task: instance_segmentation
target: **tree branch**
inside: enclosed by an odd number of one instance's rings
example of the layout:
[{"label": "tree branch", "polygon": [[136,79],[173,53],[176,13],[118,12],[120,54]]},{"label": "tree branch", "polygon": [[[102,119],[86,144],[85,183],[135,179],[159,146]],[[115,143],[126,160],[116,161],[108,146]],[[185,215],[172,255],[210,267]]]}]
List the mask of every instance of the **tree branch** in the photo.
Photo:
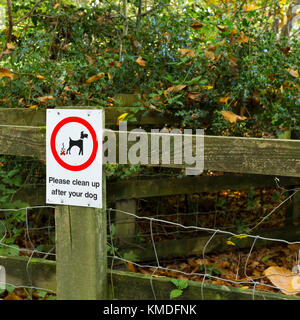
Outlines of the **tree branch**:
[{"label": "tree branch", "polygon": [[14,23],[15,27],[17,25],[24,20],[30,17],[36,7],[40,5],[38,4],[40,4],[45,0],[41,0],[39,1],[34,5],[30,11],[21,18]]}]

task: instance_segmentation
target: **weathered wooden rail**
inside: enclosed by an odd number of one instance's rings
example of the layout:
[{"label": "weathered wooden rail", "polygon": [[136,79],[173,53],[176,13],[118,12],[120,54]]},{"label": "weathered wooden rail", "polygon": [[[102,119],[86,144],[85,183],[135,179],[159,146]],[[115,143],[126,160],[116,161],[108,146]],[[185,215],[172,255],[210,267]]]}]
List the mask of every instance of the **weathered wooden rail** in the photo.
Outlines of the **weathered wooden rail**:
[{"label": "weathered wooden rail", "polygon": [[[220,188],[231,185],[244,186],[256,175],[264,175],[264,177],[255,176],[262,187],[272,185],[274,176],[281,176],[281,185],[299,185],[300,169],[300,141],[292,140],[204,136],[204,169],[208,170],[246,174],[233,181],[217,177],[187,177],[174,191],[173,181],[167,181],[163,179],[159,181],[130,181],[112,184],[108,188],[108,199],[119,201],[118,208],[125,211],[135,211],[134,202],[126,199],[132,199],[150,196],[201,192],[215,189],[210,183],[215,183],[215,187]],[[56,271],[57,291],[59,299],[102,299],[107,297],[106,246],[106,222],[105,207],[101,210],[89,208],[78,208],[62,206],[57,206],[55,217],[56,221],[56,235],[57,257]],[[0,153],[6,155],[30,156],[44,161],[46,148],[45,143],[45,110],[26,110],[0,109]],[[117,287],[126,289],[127,294],[126,298],[130,299],[131,295],[128,290],[128,279],[133,282],[137,281],[136,288],[145,288],[141,283],[146,283],[148,277],[113,271],[113,277],[116,281]],[[105,109],[106,125],[115,124],[118,116],[125,111],[123,107],[119,109],[111,108]],[[144,118],[140,112],[140,124],[157,124],[158,118],[161,124],[168,120],[153,112]],[[155,279],[161,288],[169,287],[168,281],[164,279]],[[171,142],[171,163],[178,151]],[[191,166],[183,162],[179,165],[163,165],[165,166],[183,168]],[[289,233],[293,239],[299,237],[296,229]],[[167,243],[158,248],[162,255],[165,247],[171,244]],[[216,288],[207,286],[207,294]],[[149,297],[135,293],[131,297]],[[106,131],[117,135],[117,142],[119,131]],[[145,133],[150,142],[151,133]],[[117,297],[124,298],[124,291]],[[138,255],[146,254],[147,248]],[[141,187],[134,189],[134,183]],[[193,288],[199,287],[199,284],[193,284]],[[129,147],[135,142],[127,142]],[[261,297],[269,295],[261,292]],[[162,192],[162,187],[168,190]],[[103,186],[107,185],[104,180]],[[179,256],[182,251],[178,250]]]},{"label": "weathered wooden rail", "polygon": [[[48,289],[57,292],[56,267],[56,262],[47,260],[34,258],[28,263],[28,258],[24,257],[14,257],[0,256],[0,265],[3,265],[7,271],[7,282],[21,287],[26,286]],[[150,276],[138,273],[114,270],[107,270],[108,299],[129,300],[153,300],[154,298],[150,283]],[[243,289],[232,287],[208,284],[204,284],[204,300],[249,300],[253,299],[253,291],[250,289]],[[165,300],[169,299],[170,291],[174,289],[174,286],[168,278],[160,277],[155,277],[151,279],[157,299],[161,300]],[[184,290],[181,299],[194,300],[198,300],[202,299],[201,292],[201,282],[189,281],[188,288]],[[276,300],[281,299],[283,300],[300,299],[300,297],[295,297],[276,293],[264,292],[256,290],[254,295],[254,299],[259,300]]]}]

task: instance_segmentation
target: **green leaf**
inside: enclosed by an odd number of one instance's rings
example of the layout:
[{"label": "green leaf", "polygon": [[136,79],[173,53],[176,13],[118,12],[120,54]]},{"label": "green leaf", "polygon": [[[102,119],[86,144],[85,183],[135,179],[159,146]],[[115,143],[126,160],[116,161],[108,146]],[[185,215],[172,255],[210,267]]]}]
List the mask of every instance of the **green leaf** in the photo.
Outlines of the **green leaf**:
[{"label": "green leaf", "polygon": [[260,260],[264,263],[267,262],[270,258],[270,256],[265,256]]},{"label": "green leaf", "polygon": [[14,286],[7,284],[6,286],[6,290],[7,290],[9,294],[12,294],[15,288]]},{"label": "green leaf", "polygon": [[47,291],[39,290],[37,290],[37,296],[38,294],[39,298],[44,299],[47,294]]},{"label": "green leaf", "polygon": [[170,299],[173,299],[178,297],[181,296],[183,291],[180,289],[175,289],[171,291],[170,294]]},{"label": "green leaf", "polygon": [[171,281],[177,288],[179,285],[179,281],[176,279],[171,279]]},{"label": "green leaf", "polygon": [[178,288],[180,289],[184,289],[188,287],[188,280],[184,279],[183,280],[179,280],[178,284]]}]

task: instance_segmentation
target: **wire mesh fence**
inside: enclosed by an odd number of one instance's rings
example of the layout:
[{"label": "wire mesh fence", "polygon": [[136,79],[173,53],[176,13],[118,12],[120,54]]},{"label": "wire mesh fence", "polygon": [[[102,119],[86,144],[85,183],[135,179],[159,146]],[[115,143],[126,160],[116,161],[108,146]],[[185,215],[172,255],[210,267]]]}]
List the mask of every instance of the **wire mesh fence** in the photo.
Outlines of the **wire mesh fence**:
[{"label": "wire mesh fence", "polygon": [[[207,284],[221,283],[228,286],[252,289],[252,298],[255,299],[257,291],[272,290],[289,294],[298,294],[300,290],[300,276],[297,268],[290,268],[292,273],[283,275],[291,285],[289,287],[271,284],[266,275],[253,276],[249,271],[252,257],[256,255],[255,250],[259,241],[264,241],[267,245],[298,246],[300,250],[300,241],[290,241],[278,238],[266,237],[253,233],[241,233],[234,231],[235,225],[222,226],[217,224],[217,216],[225,211],[221,210],[183,212],[178,209],[175,213],[160,212],[157,208],[165,200],[161,199],[157,206],[152,207],[151,215],[147,212],[142,213],[145,200],[141,199],[136,213],[111,208],[107,210],[108,223],[107,227],[108,233],[108,257],[110,261],[110,270],[119,269],[126,264],[126,269],[133,271],[150,275],[150,282],[153,298],[157,299],[157,293],[153,284],[154,277],[163,277],[185,279],[201,282],[200,299],[205,299],[205,289]],[[27,281],[29,285],[20,285],[3,281],[7,285],[13,288],[25,288],[28,292],[28,298],[32,299],[34,290],[39,290],[54,293],[53,289],[34,286],[29,268],[33,258],[37,257],[45,259],[56,260],[54,233],[55,235],[54,206],[30,206],[17,209],[4,208],[0,209],[0,213],[4,214],[0,220],[0,251],[4,248],[8,254],[29,257],[26,265]],[[233,242],[238,239],[249,239],[250,243],[247,252],[244,248],[239,255],[240,262],[235,261],[232,255],[232,264],[236,264],[237,271],[235,279],[219,274],[217,269],[213,270],[213,264],[207,263],[212,253],[209,249],[215,241],[219,241],[220,236],[224,237],[224,242]],[[144,241],[135,241],[134,245],[143,249],[144,242],[152,247],[153,259],[144,261],[137,259],[134,255],[126,254],[126,250],[120,250],[120,240],[113,231],[117,224],[127,224],[135,223],[135,230],[141,230],[134,235],[135,239],[144,237]],[[161,242],[168,240],[171,252],[172,240],[191,238],[201,237],[207,237],[198,250],[197,258],[187,252],[184,257],[174,255],[171,259],[161,256],[158,248]],[[276,211],[280,210],[294,195],[299,189],[294,189],[292,193],[262,216],[259,221],[265,222],[266,218]],[[194,266],[182,267],[188,259],[197,260]],[[298,266],[298,257],[292,256],[295,251],[295,247],[291,252],[292,264]],[[208,216],[213,216],[208,227],[201,219]],[[239,209],[226,209],[225,213],[235,215]],[[124,243],[131,248],[133,243],[132,238],[128,237]],[[123,214],[123,218],[115,221],[115,213]],[[282,273],[274,273],[270,276],[282,276]],[[42,218],[38,216],[44,209],[48,214],[41,214]],[[284,221],[285,217],[283,214],[278,221]],[[217,251],[216,256],[221,257],[222,253]],[[13,240],[17,241],[17,245]]]},{"label": "wire mesh fence", "polygon": [[[254,300],[257,287],[261,290],[265,288],[270,288],[284,292],[287,294],[298,294],[300,291],[300,274],[296,273],[290,274],[275,273],[270,275],[290,278],[295,290],[289,290],[284,286],[276,286],[261,280],[266,280],[267,276],[262,276],[254,278],[248,275],[248,265],[256,244],[258,240],[284,245],[300,245],[300,241],[290,241],[268,237],[263,237],[259,235],[247,234],[239,234],[224,230],[218,229],[200,227],[193,225],[186,225],[153,217],[140,216],[133,213],[110,208],[108,211],[108,222],[111,230],[113,230],[113,213],[120,212],[126,217],[130,216],[138,220],[147,222],[151,236],[151,242],[155,258],[154,262],[150,263],[143,263],[135,261],[134,257],[130,259],[118,254],[118,250],[116,240],[113,232],[110,232],[110,244],[111,248],[109,257],[112,259],[111,270],[114,266],[116,261],[120,261],[135,266],[138,272],[147,269],[150,271],[145,273],[150,275],[150,282],[154,299],[156,299],[156,293],[152,282],[154,277],[157,275],[161,276],[171,274],[176,277],[184,276],[187,279],[195,278],[202,283],[201,295],[201,299],[205,299],[205,283],[209,280],[218,280],[230,286],[234,285],[240,287],[252,287],[252,296]],[[202,265],[202,272],[193,271],[187,272],[167,266],[165,261],[160,258],[157,249],[158,244],[155,240],[154,235],[154,225],[158,223],[163,225],[176,227],[186,231],[190,230],[191,232],[198,231],[204,232],[210,235],[203,246],[201,256],[202,262],[197,269]],[[243,279],[239,280],[231,280],[212,273],[207,262],[207,256],[206,251],[208,247],[220,234],[232,239],[246,238],[251,239],[252,243],[246,255],[246,260],[243,267]]]}]

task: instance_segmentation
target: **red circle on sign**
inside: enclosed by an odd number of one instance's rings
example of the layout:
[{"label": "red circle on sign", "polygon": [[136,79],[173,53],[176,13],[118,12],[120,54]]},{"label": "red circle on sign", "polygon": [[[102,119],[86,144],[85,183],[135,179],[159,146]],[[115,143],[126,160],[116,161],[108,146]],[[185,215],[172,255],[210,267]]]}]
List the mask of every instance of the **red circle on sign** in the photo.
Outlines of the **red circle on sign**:
[{"label": "red circle on sign", "polygon": [[[64,168],[71,171],[79,171],[83,170],[87,168],[92,164],[96,157],[98,148],[98,142],[96,133],[92,126],[91,127],[90,123],[83,119],[79,117],[68,117],[59,122],[55,127],[52,133],[50,141],[51,149],[53,155],[56,161]],[[71,122],[76,122],[81,124],[87,128],[90,133],[92,137],[93,143],[93,149],[91,154],[88,160],[84,163],[80,165],[72,165],[68,164],[61,159],[58,154],[56,150],[56,144],[55,146],[56,138],[56,137],[59,131],[65,124],[69,123]]]}]

